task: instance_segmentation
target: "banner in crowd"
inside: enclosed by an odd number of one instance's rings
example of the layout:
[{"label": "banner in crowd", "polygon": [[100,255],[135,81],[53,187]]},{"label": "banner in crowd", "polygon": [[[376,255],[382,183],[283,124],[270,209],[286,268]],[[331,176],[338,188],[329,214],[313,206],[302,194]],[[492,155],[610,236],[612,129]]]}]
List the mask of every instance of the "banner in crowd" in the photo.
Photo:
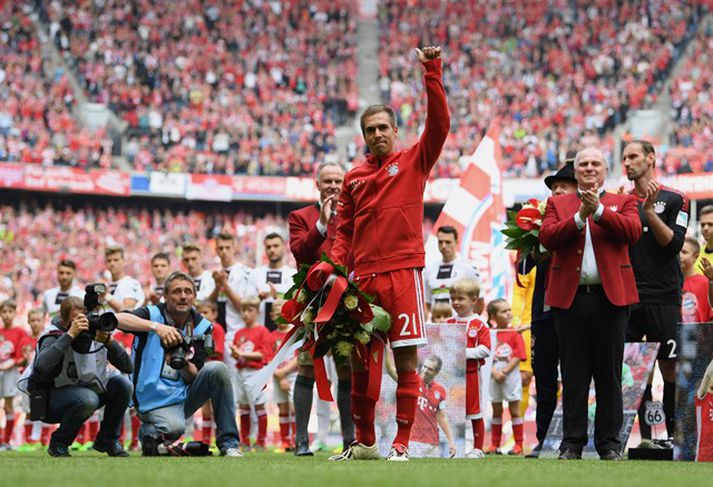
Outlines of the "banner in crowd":
[{"label": "banner in crowd", "polygon": [[[0,188],[10,188],[54,192],[59,191],[126,196],[184,197],[188,199],[212,201],[246,200],[261,201],[315,201],[319,198],[314,179],[308,177],[247,176],[165,173],[158,171],[147,173],[112,171],[99,169],[82,169],[66,166],[47,166],[13,163],[0,163]],[[503,188],[499,191],[494,188],[495,210],[498,204],[508,207],[531,198],[542,199],[550,195],[541,178],[500,180],[500,173],[493,173],[494,166],[489,163],[499,159],[500,150],[491,130],[481,143],[473,156],[462,158],[465,165],[464,176],[468,175],[468,181],[478,181],[472,177],[482,175],[476,170],[467,171],[474,164],[484,173],[495,176],[493,180]],[[686,193],[689,199],[713,198],[712,173],[665,176],[659,179],[662,183]],[[463,199],[462,190],[468,191],[475,183],[463,185],[464,179],[436,179],[427,182],[423,197],[426,203],[443,203],[453,196],[465,202],[472,201],[472,197]],[[631,184],[622,178],[607,180],[606,189],[616,192],[621,184]],[[227,200],[228,186],[231,186],[231,197]],[[453,202],[451,210],[457,208]],[[477,191],[475,198],[480,201]]]},{"label": "banner in crowd", "polygon": [[[622,428],[620,434],[622,445],[626,445],[649,377],[654,367],[659,347],[658,343],[635,343],[625,343],[622,376],[622,385],[624,414]],[[542,456],[554,458],[559,455],[559,449],[563,436],[562,398],[560,394],[557,406],[555,411],[543,445]],[[588,442],[582,453],[582,458],[599,458],[594,445],[594,421],[596,410],[596,395],[593,381],[590,387],[588,405]]]},{"label": "banner in crowd", "polygon": [[[419,396],[417,402],[416,416],[411,432],[409,447],[410,457],[421,457],[446,458],[450,457],[449,446],[456,447],[455,457],[462,458],[465,454],[465,431],[466,427],[465,412],[465,362],[466,326],[459,324],[427,324],[426,328],[429,344],[418,351]],[[376,409],[376,430],[380,452],[384,457],[388,454],[396,432],[395,412],[396,408],[396,384],[395,368],[390,375],[388,362],[383,375],[380,400]],[[391,352],[387,351],[387,361],[393,364]],[[448,436],[452,439],[449,445]]]},{"label": "banner in crowd", "polygon": [[186,198],[190,200],[219,201],[231,201],[233,198],[233,182],[231,177],[227,175],[191,174],[188,179],[186,191]]},{"label": "banner in crowd", "polygon": [[77,168],[61,166],[53,166],[47,167],[28,165],[24,168],[23,186],[14,186],[29,190],[53,192],[61,192],[121,196],[130,196],[130,177],[128,173],[98,169],[94,169],[87,171]]},{"label": "banner in crowd", "polygon": [[24,166],[20,164],[0,164],[0,187],[5,188],[22,188],[24,185]]},{"label": "banner in crowd", "polygon": [[678,325],[677,340],[676,416],[675,421],[676,428],[674,438],[674,456],[675,460],[713,462],[713,322],[711,323],[683,323]]},{"label": "banner in crowd", "polygon": [[[508,296],[513,279],[510,251],[505,250],[504,237],[500,231],[503,226],[506,212],[503,202],[503,192],[501,150],[499,143],[499,125],[495,121],[468,161],[458,187],[453,190],[434,226],[434,232],[439,226],[448,225],[454,227],[458,232],[460,243],[459,254],[479,267],[482,287],[481,294],[487,301]],[[432,243],[427,245],[427,251],[433,248],[434,234],[428,238]]]}]

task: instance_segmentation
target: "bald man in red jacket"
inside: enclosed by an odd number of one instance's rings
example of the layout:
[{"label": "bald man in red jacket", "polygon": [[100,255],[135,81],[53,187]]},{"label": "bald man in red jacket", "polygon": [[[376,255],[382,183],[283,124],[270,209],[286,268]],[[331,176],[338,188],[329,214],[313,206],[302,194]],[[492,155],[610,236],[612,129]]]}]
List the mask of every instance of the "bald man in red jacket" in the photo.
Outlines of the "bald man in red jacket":
[{"label": "bald man in red jacket", "polygon": [[594,437],[595,446],[602,460],[617,460],[621,458],[622,443],[619,437],[623,419],[621,378],[625,333],[630,305],[638,302],[637,288],[629,256],[629,247],[641,237],[642,229],[635,198],[631,195],[608,193],[602,190],[607,172],[607,166],[602,152],[592,147],[579,151],[574,163],[578,192],[549,198],[539,236],[541,244],[552,253],[545,299],[545,303],[553,309],[561,354],[561,367],[563,383],[563,440],[560,446],[560,459],[581,459],[582,450],[587,443],[589,381],[594,377],[597,403]]}]

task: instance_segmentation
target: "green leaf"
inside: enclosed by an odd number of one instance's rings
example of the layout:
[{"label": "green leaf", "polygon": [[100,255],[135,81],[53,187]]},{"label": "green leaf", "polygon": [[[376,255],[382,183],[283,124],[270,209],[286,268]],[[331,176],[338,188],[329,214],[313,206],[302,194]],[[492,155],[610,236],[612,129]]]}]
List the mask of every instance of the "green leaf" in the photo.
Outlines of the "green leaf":
[{"label": "green leaf", "polygon": [[387,333],[391,327],[392,322],[391,317],[382,307],[375,305],[371,305],[372,310],[374,317],[370,323],[372,326],[372,331],[380,331],[384,333]]},{"label": "green leaf", "polygon": [[370,334],[373,332],[374,326],[372,322],[368,322],[370,323],[364,323],[360,324],[361,328],[365,331]]}]

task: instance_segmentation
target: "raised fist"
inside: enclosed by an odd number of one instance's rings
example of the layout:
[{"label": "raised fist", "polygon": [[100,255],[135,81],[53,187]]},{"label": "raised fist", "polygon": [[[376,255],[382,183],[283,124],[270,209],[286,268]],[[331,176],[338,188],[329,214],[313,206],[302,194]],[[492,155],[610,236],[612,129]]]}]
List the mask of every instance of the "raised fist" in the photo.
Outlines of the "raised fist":
[{"label": "raised fist", "polygon": [[441,54],[441,50],[440,46],[427,46],[422,49],[416,48],[415,50],[419,60],[422,62],[426,62],[435,59],[439,58]]}]

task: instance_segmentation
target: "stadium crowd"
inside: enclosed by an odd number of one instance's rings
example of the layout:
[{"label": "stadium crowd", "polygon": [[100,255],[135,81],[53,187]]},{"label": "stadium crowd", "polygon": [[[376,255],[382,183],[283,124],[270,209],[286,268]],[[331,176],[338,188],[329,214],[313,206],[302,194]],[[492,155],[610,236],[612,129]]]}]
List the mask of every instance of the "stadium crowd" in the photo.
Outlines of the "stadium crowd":
[{"label": "stadium crowd", "polygon": [[[311,176],[316,162],[337,159],[335,128],[352,122],[359,106],[356,78],[356,6],[351,2],[217,2],[207,6],[187,0],[180,2],[36,2],[49,36],[77,75],[89,100],[105,104],[129,125],[121,152],[134,170],[230,174]],[[459,157],[471,154],[494,119],[500,119],[500,139],[508,176],[532,178],[554,170],[572,139],[601,144],[610,158],[614,148],[613,127],[625,120],[629,110],[651,106],[706,10],[705,2],[568,2],[428,2],[416,0],[390,0],[381,3],[379,15],[381,38],[379,90],[384,101],[395,105],[406,145],[420,130],[422,103],[417,96],[419,80],[399,46],[428,37],[447,45],[453,68],[445,80],[454,121],[444,152],[432,177],[460,177]],[[1,6],[4,19],[0,87],[5,102],[0,110],[0,160],[88,167],[112,167],[112,141],[104,128],[91,132],[71,116],[75,97],[65,74],[40,47],[30,3],[6,2]],[[670,174],[713,170],[710,145],[709,85],[704,67],[710,35],[704,29],[696,40],[696,49],[670,87],[677,126],[660,168]],[[353,161],[363,147],[357,135],[346,156]]]},{"label": "stadium crowd", "polygon": [[334,128],[353,118],[357,108],[354,3],[346,1],[254,2],[202,2],[188,0],[149,2],[51,2],[47,7],[51,35],[76,68],[89,99],[106,104],[130,126],[126,152],[128,160],[137,170],[156,169],[179,172],[267,175],[312,175],[314,164],[335,152]]},{"label": "stadium crowd", "polygon": [[112,142],[103,129],[93,132],[78,125],[72,114],[75,98],[68,80],[61,67],[55,65],[41,48],[31,16],[29,6],[20,2],[1,2],[0,7],[0,16],[3,20],[0,29],[0,161],[29,163],[47,165],[71,165],[81,167],[110,167],[114,164],[111,156]]},{"label": "stadium crowd", "polygon": [[[419,98],[418,77],[402,48],[429,38],[446,46],[450,61],[444,81],[448,91],[453,124],[437,170],[440,177],[459,177],[458,158],[472,153],[493,120],[500,118],[500,139],[507,176],[532,178],[555,169],[572,141],[604,147],[609,158],[615,146],[610,130],[626,119],[628,110],[652,106],[672,65],[679,57],[686,42],[695,31],[703,6],[681,1],[667,2],[565,1],[429,2],[425,0],[387,0],[381,4],[380,88],[382,99],[395,106],[406,142],[418,135],[425,101]],[[690,95],[706,97],[707,89],[698,83]]]},{"label": "stadium crowd", "polygon": [[713,98],[711,94],[713,87],[713,75],[709,69],[711,61],[711,49],[713,49],[713,24],[709,23],[705,29],[694,39],[691,54],[682,67],[678,76],[671,81],[670,92],[673,108],[673,119],[675,126],[671,142],[672,148],[665,159],[664,168],[669,173],[690,173],[713,172]]}]

